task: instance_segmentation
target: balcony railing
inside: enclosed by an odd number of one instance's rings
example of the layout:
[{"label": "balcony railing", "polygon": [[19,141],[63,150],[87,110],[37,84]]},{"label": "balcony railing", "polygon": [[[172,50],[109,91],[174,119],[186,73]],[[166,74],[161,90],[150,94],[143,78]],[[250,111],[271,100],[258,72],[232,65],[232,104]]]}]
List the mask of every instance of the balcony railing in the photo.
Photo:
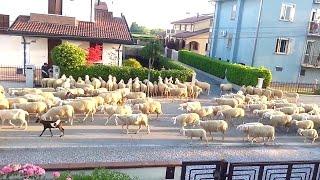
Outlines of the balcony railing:
[{"label": "balcony railing", "polygon": [[320,23],[314,22],[310,22],[309,25],[309,31],[308,31],[310,35],[316,35],[320,36]]}]

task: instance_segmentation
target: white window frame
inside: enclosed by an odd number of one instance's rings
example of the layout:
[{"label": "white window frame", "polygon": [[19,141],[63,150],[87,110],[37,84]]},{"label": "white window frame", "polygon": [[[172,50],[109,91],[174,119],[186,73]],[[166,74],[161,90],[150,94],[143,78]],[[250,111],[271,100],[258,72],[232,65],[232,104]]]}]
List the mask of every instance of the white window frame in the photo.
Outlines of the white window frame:
[{"label": "white window frame", "polygon": [[236,2],[232,5],[231,9],[232,7],[231,12],[231,16],[230,20],[235,20],[237,15],[237,3]]},{"label": "white window frame", "polygon": [[320,2],[320,0],[314,0],[314,3],[319,4]]},{"label": "white window frame", "polygon": [[[282,3],[280,11],[280,15],[279,19],[280,21],[293,22],[294,20],[296,8],[296,5],[295,4],[287,3]],[[287,13],[286,8],[290,7],[291,9],[289,16],[289,19],[285,19],[287,16],[286,11]],[[283,17],[285,18],[282,18]]]},{"label": "white window frame", "polygon": [[[290,39],[288,39],[290,38],[280,37],[276,39],[275,54],[282,55],[287,55],[289,54],[290,46]],[[280,52],[281,46],[281,41],[287,41],[288,43],[287,42],[286,47],[285,51],[287,52]]]},{"label": "white window frame", "polygon": [[228,34],[226,40],[226,48],[230,48],[228,49],[232,48],[233,38],[233,34],[229,33]]},{"label": "white window frame", "polygon": [[312,45],[310,47],[311,49],[314,42],[314,40],[307,40],[306,46],[305,55],[310,55],[311,50],[312,52],[312,49],[309,50],[310,52],[308,54],[308,46],[310,44]]}]

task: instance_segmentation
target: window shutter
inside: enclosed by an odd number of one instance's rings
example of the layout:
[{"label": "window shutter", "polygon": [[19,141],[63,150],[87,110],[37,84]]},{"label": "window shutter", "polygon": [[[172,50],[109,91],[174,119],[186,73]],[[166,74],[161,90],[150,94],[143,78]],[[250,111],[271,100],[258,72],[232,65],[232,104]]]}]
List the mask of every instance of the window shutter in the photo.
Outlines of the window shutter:
[{"label": "window shutter", "polygon": [[290,16],[289,20],[292,21],[294,20],[295,12],[295,6],[291,6],[293,7],[290,7]]},{"label": "window shutter", "polygon": [[285,13],[286,7],[283,3],[282,5],[280,15],[280,19],[283,20],[285,19]]},{"label": "window shutter", "polygon": [[288,53],[286,54],[293,54],[294,52],[295,43],[295,39],[293,38],[289,38]]}]

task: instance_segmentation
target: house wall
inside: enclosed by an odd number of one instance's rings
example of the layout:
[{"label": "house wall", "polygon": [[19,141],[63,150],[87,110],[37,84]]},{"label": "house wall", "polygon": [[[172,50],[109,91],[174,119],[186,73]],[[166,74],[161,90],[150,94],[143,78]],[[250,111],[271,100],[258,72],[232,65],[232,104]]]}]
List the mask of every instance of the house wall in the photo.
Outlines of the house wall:
[{"label": "house wall", "polygon": [[211,19],[208,19],[206,20],[194,23],[194,31],[202,30],[203,29],[210,28],[210,23]]},{"label": "house wall", "polygon": [[21,44],[22,40],[23,39],[19,36],[1,35],[0,33],[0,58],[1,66],[23,66],[24,58],[23,60],[24,56],[23,45]]},{"label": "house wall", "polygon": [[[311,11],[313,5],[313,0],[303,1],[300,0],[274,1],[263,0],[260,28],[257,41],[255,55],[253,58],[254,52],[254,43],[257,27],[260,3],[262,1],[250,0],[238,0],[234,1],[228,0],[218,2],[216,16],[216,29],[212,36],[214,39],[212,46],[211,56],[219,58],[232,60],[233,62],[256,66],[264,66],[270,69],[273,75],[273,81],[286,82],[296,82],[300,73],[301,61],[304,55],[306,40],[306,34]],[[282,3],[292,3],[297,5],[293,22],[285,22],[279,20]],[[279,55],[275,53],[276,39],[279,37],[286,37],[291,40],[290,51],[288,55]],[[228,35],[224,37],[220,33],[225,30],[227,33],[232,33],[233,38],[231,48],[226,48]],[[236,20],[231,20],[231,8],[234,3],[237,3],[237,13]],[[276,71],[275,66],[283,67],[283,72]]]},{"label": "house wall", "polygon": [[209,33],[205,33],[203,34],[199,34],[201,35],[194,36],[190,38],[185,39],[185,43],[186,45],[185,49],[189,50],[188,49],[188,44],[193,41],[195,41],[199,43],[198,50],[199,51],[194,51],[194,50],[192,51],[203,55],[206,55],[206,49],[205,51],[206,45],[207,42],[208,44]]},{"label": "house wall", "polygon": [[122,66],[122,54],[123,46],[120,47],[119,58],[118,55],[117,49],[119,48],[119,44],[114,44],[104,43],[103,46],[103,64],[112,65],[118,65],[118,57],[119,59],[119,65]]},{"label": "house wall", "polygon": [[[47,38],[35,38],[29,37],[31,38],[26,38],[27,43],[28,42],[35,41],[29,44],[29,54],[30,64],[32,64],[38,67],[42,66],[44,63],[48,63],[48,42]],[[22,46],[21,44],[20,46]]]},{"label": "house wall", "polygon": [[304,83],[315,83],[315,80],[318,80],[318,83],[320,83],[320,69],[310,68],[306,69],[305,70],[305,74],[304,76],[300,76],[299,78],[299,82]]},{"label": "house wall", "polygon": [[63,43],[67,42],[72,43],[86,50],[90,47],[90,43],[86,41],[81,41],[67,40],[62,40],[62,44]]}]

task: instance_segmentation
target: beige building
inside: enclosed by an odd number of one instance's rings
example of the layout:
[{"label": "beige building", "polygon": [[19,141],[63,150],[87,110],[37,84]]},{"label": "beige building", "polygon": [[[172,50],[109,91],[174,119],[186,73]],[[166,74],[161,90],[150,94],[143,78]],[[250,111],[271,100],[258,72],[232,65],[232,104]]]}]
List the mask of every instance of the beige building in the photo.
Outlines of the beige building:
[{"label": "beige building", "polygon": [[173,22],[172,22],[174,30],[175,30],[175,34],[171,36],[169,40],[175,44],[175,49],[178,50],[184,49],[198,53],[206,56],[209,51],[209,45],[210,29],[212,25],[213,20],[213,16],[209,15],[203,15],[201,16],[196,16]]}]

